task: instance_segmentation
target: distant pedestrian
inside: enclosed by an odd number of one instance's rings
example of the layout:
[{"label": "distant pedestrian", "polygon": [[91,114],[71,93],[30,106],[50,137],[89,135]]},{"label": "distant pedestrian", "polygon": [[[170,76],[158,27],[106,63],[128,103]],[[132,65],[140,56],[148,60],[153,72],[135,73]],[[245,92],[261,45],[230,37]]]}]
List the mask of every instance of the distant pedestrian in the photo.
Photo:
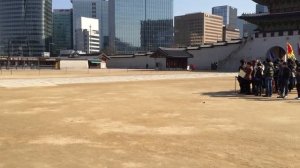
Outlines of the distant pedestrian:
[{"label": "distant pedestrian", "polygon": [[265,97],[272,97],[273,90],[272,83],[274,75],[274,68],[273,64],[270,59],[267,59],[266,62],[266,64],[264,72],[265,83],[266,93]]},{"label": "distant pedestrian", "polygon": [[245,71],[246,65],[245,67],[245,62],[244,60],[240,60],[239,73],[238,77],[237,77],[240,87],[240,94],[244,94],[246,93],[245,84],[246,82],[245,77],[246,73]]},{"label": "distant pedestrian", "polygon": [[257,67],[257,65],[259,61],[257,60],[253,60],[252,62],[252,66],[253,70],[251,76],[252,80],[251,81],[252,88],[252,92],[254,95],[257,91],[255,80],[255,75]]},{"label": "distant pedestrian", "polygon": [[291,59],[289,59],[288,62],[288,66],[291,71],[291,75],[289,81],[289,92],[295,88],[296,82],[296,69],[297,67],[295,61]]},{"label": "distant pedestrian", "polygon": [[278,98],[287,98],[289,91],[289,82],[291,75],[291,71],[286,62],[284,62],[282,66],[281,73],[280,71],[279,78],[280,82],[281,80],[280,85],[280,96],[279,94]]},{"label": "distant pedestrian", "polygon": [[256,89],[255,90],[255,96],[260,96],[262,95],[262,91],[263,77],[263,67],[261,63],[259,62],[258,62],[256,67],[255,69],[254,80],[254,84]]},{"label": "distant pedestrian", "polygon": [[296,80],[297,84],[296,85],[298,96],[296,99],[300,100],[300,63],[297,64],[296,75]]},{"label": "distant pedestrian", "polygon": [[245,92],[248,96],[249,95],[251,94],[251,90],[252,76],[253,69],[252,64],[251,62],[247,62],[247,64],[245,70],[245,74],[246,72],[245,77]]},{"label": "distant pedestrian", "polygon": [[279,83],[278,85],[279,81],[278,79],[280,70],[279,65],[280,64],[279,61],[276,61],[274,64],[274,77],[275,91],[277,93],[279,93]]}]

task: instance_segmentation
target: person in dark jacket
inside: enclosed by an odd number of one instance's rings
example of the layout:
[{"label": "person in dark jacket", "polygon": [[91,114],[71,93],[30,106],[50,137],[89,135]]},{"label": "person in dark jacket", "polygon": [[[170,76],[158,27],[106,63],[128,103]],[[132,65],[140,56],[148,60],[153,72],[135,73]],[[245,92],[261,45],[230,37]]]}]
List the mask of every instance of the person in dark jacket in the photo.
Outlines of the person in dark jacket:
[{"label": "person in dark jacket", "polygon": [[245,84],[246,83],[245,76],[245,69],[246,65],[245,67],[245,62],[244,60],[240,60],[239,73],[238,77],[237,77],[240,87],[240,94],[244,94],[246,93]]},{"label": "person in dark jacket", "polygon": [[252,64],[251,62],[247,62],[247,64],[245,70],[245,74],[246,72],[245,77],[245,91],[247,95],[250,95],[251,93],[251,89],[252,75],[253,69]]},{"label": "person in dark jacket", "polygon": [[266,62],[265,70],[264,71],[265,85],[266,91],[266,95],[263,97],[272,97],[273,89],[272,85],[274,74],[274,68],[273,64],[270,59],[267,59]]},{"label": "person in dark jacket", "polygon": [[296,99],[300,100],[300,63],[297,63],[296,74],[296,80],[297,84],[296,85],[298,96]]},{"label": "person in dark jacket", "polygon": [[274,66],[274,76],[275,90],[276,93],[279,93],[279,81],[278,78],[280,69],[279,65],[280,67],[279,63],[280,65],[279,61],[275,61]]},{"label": "person in dark jacket", "polygon": [[263,77],[263,67],[261,63],[259,62],[258,62],[256,67],[255,70],[254,78],[255,88],[256,88],[255,91],[255,96],[260,96],[262,95],[262,91]]},{"label": "person in dark jacket", "polygon": [[296,71],[296,66],[297,68],[295,61],[290,59],[288,61],[288,66],[291,71],[291,75],[289,81],[289,89],[290,93],[292,89],[293,90],[295,88],[296,82],[296,75],[295,77]]},{"label": "person in dark jacket", "polygon": [[277,80],[278,91],[278,95],[281,95],[280,91],[281,81],[279,77],[280,75],[281,77],[283,66],[284,61],[282,60],[280,60],[278,65]]},{"label": "person in dark jacket", "polygon": [[284,62],[282,66],[281,73],[280,71],[279,78],[281,82],[280,83],[280,96],[277,97],[280,98],[287,98],[289,91],[289,82],[291,75],[291,71],[286,62]]}]

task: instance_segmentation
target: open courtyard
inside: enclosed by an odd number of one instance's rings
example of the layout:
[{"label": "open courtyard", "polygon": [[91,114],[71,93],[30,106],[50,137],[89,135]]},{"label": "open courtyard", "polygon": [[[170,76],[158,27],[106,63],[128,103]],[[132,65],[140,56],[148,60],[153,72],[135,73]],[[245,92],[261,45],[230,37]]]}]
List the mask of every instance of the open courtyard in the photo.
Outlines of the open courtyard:
[{"label": "open courtyard", "polygon": [[167,72],[145,71],[89,71],[85,72],[53,71],[31,71],[3,71],[0,80],[0,168],[220,168],[246,168],[251,167],[266,168],[296,168],[300,166],[300,101],[294,99],[296,95],[294,90],[287,100],[266,97],[244,96],[235,93],[234,74],[201,72]]}]

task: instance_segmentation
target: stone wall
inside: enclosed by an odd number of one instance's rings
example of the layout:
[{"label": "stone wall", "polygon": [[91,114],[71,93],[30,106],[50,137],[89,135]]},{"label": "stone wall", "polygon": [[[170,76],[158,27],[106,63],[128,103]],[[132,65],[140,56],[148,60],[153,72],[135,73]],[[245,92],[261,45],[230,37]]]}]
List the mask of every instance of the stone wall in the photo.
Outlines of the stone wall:
[{"label": "stone wall", "polygon": [[154,69],[155,67],[155,59],[151,58],[149,57],[151,56],[137,56],[119,57],[114,57],[112,56],[110,60],[108,60],[107,64],[107,68],[112,68],[129,69],[146,69],[146,65],[148,64],[148,68],[150,69]]},{"label": "stone wall", "polygon": [[61,60],[60,63],[60,69],[89,69],[89,67],[88,60]]},{"label": "stone wall", "polygon": [[[263,34],[245,39],[240,43],[227,43],[227,45],[214,45],[214,47],[203,47],[199,49],[190,49],[187,51],[195,57],[188,59],[188,65],[193,64],[197,70],[211,70],[211,64],[218,62],[218,71],[237,71],[240,59],[245,59],[246,61],[250,61],[259,59],[263,61],[268,57],[268,53],[270,49],[276,46],[286,50],[286,43],[289,42],[293,46],[296,57],[300,59],[298,51],[298,43],[300,43],[300,36],[296,30],[292,35],[288,36],[288,32],[284,32],[283,36],[279,36],[279,33],[275,33],[273,38],[270,33],[265,34],[265,38]],[[154,59],[149,56],[132,56],[130,57],[122,58],[118,57],[114,58],[112,57],[108,62],[108,68],[112,68],[145,69],[147,63],[149,69],[156,69],[156,63],[159,63],[159,69],[165,70],[165,59]]]},{"label": "stone wall", "polygon": [[263,61],[268,57],[268,53],[270,49],[276,46],[280,47],[285,50],[286,50],[286,46],[288,41],[293,47],[295,55],[299,61],[300,57],[298,51],[298,43],[300,43],[300,36],[298,35],[293,35],[289,36],[287,35],[283,36],[269,37],[271,36],[264,37],[260,34],[257,38],[253,37],[244,42],[244,46],[230,57],[229,57],[224,61],[219,63],[220,70],[225,71],[236,71],[238,66],[239,66],[239,60],[244,59],[247,61],[255,60],[259,59]]},{"label": "stone wall", "polygon": [[241,44],[227,44],[229,45],[221,46],[217,46],[210,48],[203,48],[196,50],[188,50],[188,52],[194,56],[194,57],[188,60],[188,65],[193,64],[197,70],[210,70],[211,68],[211,64],[217,62],[221,61],[230,56],[231,53],[232,55],[232,52],[238,49]]}]

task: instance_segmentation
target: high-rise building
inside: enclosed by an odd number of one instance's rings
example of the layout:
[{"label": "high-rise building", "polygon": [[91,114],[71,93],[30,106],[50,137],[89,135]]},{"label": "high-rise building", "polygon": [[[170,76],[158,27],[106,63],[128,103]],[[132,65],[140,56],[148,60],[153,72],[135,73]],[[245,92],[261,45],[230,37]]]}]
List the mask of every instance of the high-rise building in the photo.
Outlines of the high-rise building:
[{"label": "high-rise building", "polygon": [[109,0],[109,26],[110,34],[109,38],[110,52],[117,54],[131,54],[136,52],[154,50],[158,47],[170,47],[173,42],[173,0],[165,0],[161,1],[155,0]]},{"label": "high-rise building", "polygon": [[260,4],[256,4],[256,12],[257,14],[264,13],[268,13],[269,9],[268,11],[268,7]]},{"label": "high-rise building", "polygon": [[229,41],[233,40],[240,39],[240,30],[238,29],[231,29],[224,26],[223,29],[223,39],[221,40],[225,41]]},{"label": "high-rise building", "polygon": [[76,43],[75,49],[79,51],[84,51],[84,52],[89,54],[92,53],[96,53],[100,52],[100,42],[99,25],[99,21],[98,19],[82,17],[76,21],[75,33],[75,37]]},{"label": "high-rise building", "polygon": [[52,28],[52,0],[14,0],[0,0],[0,55],[19,56],[42,56],[44,52],[49,51],[49,46],[51,42]]},{"label": "high-rise building", "polygon": [[[108,0],[71,0],[71,1],[73,5],[73,31],[75,37],[75,34],[75,28],[77,23],[76,22],[78,19],[79,21],[81,17],[94,18],[99,20],[99,29],[101,37],[100,38],[100,44],[101,48],[105,48],[108,47],[108,37],[109,33],[108,26]],[[76,44],[75,38],[74,36],[74,43],[73,41],[74,47]]]},{"label": "high-rise building", "polygon": [[53,44],[52,44],[54,55],[58,55],[61,49],[62,50],[68,50],[73,49],[73,20],[72,9],[57,9],[53,11]]},{"label": "high-rise building", "polygon": [[221,16],[208,14],[204,13],[192,13],[194,14],[189,14],[181,16],[176,16],[175,19],[175,44],[179,47],[195,46],[199,46],[206,43],[214,43],[218,41],[222,41],[223,35],[222,37],[223,29],[223,19]]},{"label": "high-rise building", "polygon": [[165,21],[167,20],[147,20],[141,22],[141,44],[142,48],[146,51],[153,51],[160,47],[170,47],[172,43],[173,45],[174,40],[173,35],[173,20]]},{"label": "high-rise building", "polygon": [[233,29],[237,28],[237,8],[232,7],[227,5],[223,6],[219,6],[215,7],[212,8],[212,14],[222,16],[223,18],[223,24],[227,27]]},{"label": "high-rise building", "polygon": [[241,19],[238,19],[238,28],[240,31],[240,38],[242,38],[251,37],[254,33],[255,35],[255,31],[257,28],[258,27],[254,24],[253,24]]}]

